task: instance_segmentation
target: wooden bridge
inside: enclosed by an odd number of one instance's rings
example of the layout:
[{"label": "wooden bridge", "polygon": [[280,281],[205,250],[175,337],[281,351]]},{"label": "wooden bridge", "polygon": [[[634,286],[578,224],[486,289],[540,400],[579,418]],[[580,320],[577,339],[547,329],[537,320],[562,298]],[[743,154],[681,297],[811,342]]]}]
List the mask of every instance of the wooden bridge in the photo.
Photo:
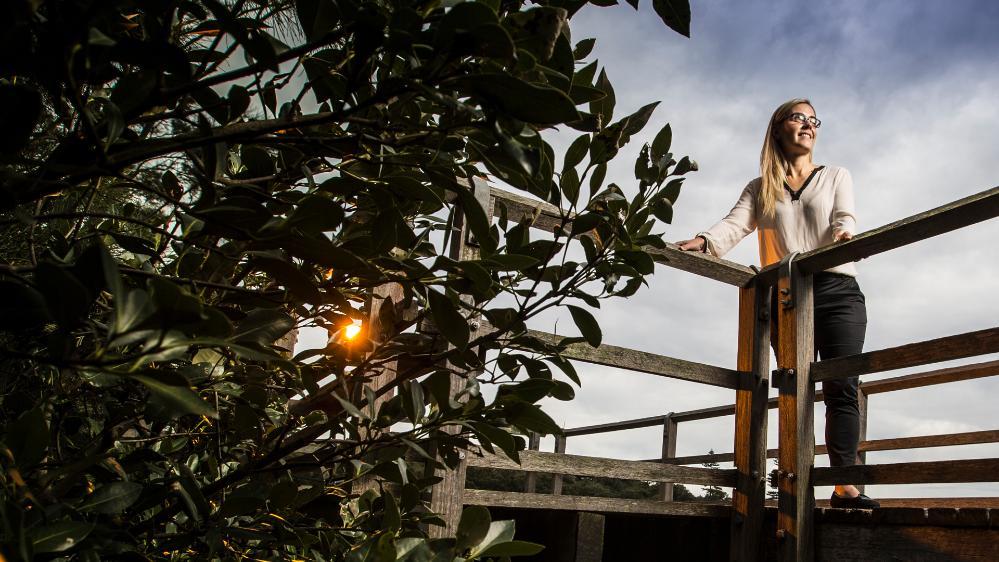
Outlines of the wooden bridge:
[{"label": "wooden bridge", "polygon": [[[882,499],[882,508],[870,511],[829,509],[814,499],[814,487],[848,482],[856,485],[979,482],[999,482],[999,458],[816,468],[814,458],[826,448],[814,445],[814,402],[822,397],[814,388],[823,381],[967,358],[999,352],[999,327],[824,361],[814,361],[812,275],[837,265],[855,261],[999,216],[999,187],[856,236],[851,240],[812,251],[759,271],[707,255],[668,249],[649,249],[666,265],[731,285],[739,291],[737,365],[728,369],[616,346],[570,345],[565,358],[725,388],[735,392],[734,404],[565,430],[556,440],[555,452],[539,452],[537,438],[521,456],[521,465],[499,455],[469,455],[457,470],[439,473],[445,479],[433,489],[432,507],[454,528],[463,505],[485,505],[521,521],[517,536],[549,544],[545,560],[599,561],[638,560],[949,560],[999,560],[999,498]],[[988,361],[880,380],[861,385],[862,456],[867,452],[999,442],[999,430],[876,440],[866,440],[866,404],[871,395],[998,375],[999,361]],[[656,426],[663,427],[661,458],[632,461],[564,454],[568,437]],[[490,217],[502,214],[509,220],[532,219],[534,227],[550,232],[564,222],[558,208],[490,187],[476,180],[473,190]],[[681,423],[733,415],[733,453],[675,457],[676,436]],[[562,475],[605,477],[662,483],[657,501],[562,495]],[[466,466],[554,474],[553,492],[536,494],[533,477],[528,477],[525,492],[499,492],[464,488]],[[723,504],[673,501],[673,482],[732,487],[732,502]],[[774,286],[779,294],[777,368],[770,370],[770,295]],[[778,468],[772,476],[779,492],[776,507],[766,505],[766,458],[776,458]],[[474,259],[476,251],[463,230],[450,251],[455,259]],[[777,449],[766,449],[768,409],[778,409],[779,435]],[[710,460],[735,462],[732,470],[692,466]],[[560,336],[534,331],[535,336],[556,341]],[[777,398],[767,398],[771,384],[779,390]]]}]

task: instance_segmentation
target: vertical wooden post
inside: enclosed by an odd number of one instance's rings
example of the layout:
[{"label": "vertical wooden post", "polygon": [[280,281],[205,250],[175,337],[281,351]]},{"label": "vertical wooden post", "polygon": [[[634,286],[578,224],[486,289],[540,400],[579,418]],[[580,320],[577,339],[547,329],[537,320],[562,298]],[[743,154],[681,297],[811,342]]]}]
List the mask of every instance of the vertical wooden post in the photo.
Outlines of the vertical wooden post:
[{"label": "vertical wooden post", "polygon": [[[563,475],[559,474],[553,474],[553,482],[552,495],[561,495],[563,486]],[[564,454],[566,450],[566,443],[567,439],[565,435],[561,435],[555,437],[555,447],[554,452],[557,454]]]},{"label": "vertical wooden post", "polygon": [[603,544],[605,521],[605,516],[602,514],[586,512],[579,512],[576,516],[576,544],[574,562],[601,562],[603,558]]},{"label": "vertical wooden post", "polygon": [[736,397],[734,463],[739,476],[733,494],[733,510],[731,526],[730,562],[753,562],[761,558],[766,486],[765,482],[769,380],[769,356],[770,324],[769,287],[740,288],[737,369],[744,373]]},{"label": "vertical wooden post", "polygon": [[[525,493],[536,493],[537,472],[526,472],[525,489]],[[538,451],[540,447],[540,435],[536,432],[531,431],[529,435],[528,451]]]},{"label": "vertical wooden post", "polygon": [[[663,417],[663,430],[661,456],[661,460],[675,458],[678,427],[678,422],[675,421],[672,412]],[[664,482],[660,484],[660,500],[665,501],[673,501],[674,483],[668,482]]]},{"label": "vertical wooden post", "polygon": [[[433,474],[443,479],[431,488],[430,510],[440,516],[445,523],[445,527],[431,526],[428,531],[430,538],[454,537],[463,507],[463,494],[467,469],[464,452],[460,454],[462,459],[456,469],[436,468]],[[471,238],[471,233],[463,213],[457,211],[454,226],[456,231],[453,235],[448,257],[460,261],[477,259],[479,255],[479,247]],[[473,178],[471,188],[476,199],[483,208],[487,218],[492,219],[494,200],[490,195],[489,185],[482,178]],[[451,372],[449,393],[453,396],[465,387],[466,376]],[[449,433],[456,434],[460,429],[456,426],[449,426],[442,429]]]},{"label": "vertical wooden post", "polygon": [[[868,397],[861,385],[858,389],[859,425],[859,442],[862,443],[867,440],[868,416]],[[858,453],[858,460],[860,464],[866,464],[867,453],[862,451]],[[861,493],[865,493],[865,486],[861,484],[856,486]]]},{"label": "vertical wooden post", "polygon": [[801,562],[813,560],[814,489],[811,484],[811,473],[814,462],[814,385],[810,377],[810,364],[814,360],[813,325],[813,288],[811,275],[802,275],[793,267],[782,267],[778,287],[778,347],[777,351],[778,371],[779,448],[778,461],[778,518],[777,522],[778,558],[781,562]]}]

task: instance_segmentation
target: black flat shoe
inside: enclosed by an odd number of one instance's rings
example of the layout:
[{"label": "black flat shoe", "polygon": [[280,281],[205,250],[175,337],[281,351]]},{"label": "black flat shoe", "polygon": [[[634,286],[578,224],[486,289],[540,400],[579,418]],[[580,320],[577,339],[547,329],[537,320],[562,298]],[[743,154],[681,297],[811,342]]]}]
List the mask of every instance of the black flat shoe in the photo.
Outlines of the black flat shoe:
[{"label": "black flat shoe", "polygon": [[861,494],[856,497],[846,497],[840,496],[834,491],[829,501],[832,508],[851,509],[873,509],[881,507],[879,502],[863,494]]}]

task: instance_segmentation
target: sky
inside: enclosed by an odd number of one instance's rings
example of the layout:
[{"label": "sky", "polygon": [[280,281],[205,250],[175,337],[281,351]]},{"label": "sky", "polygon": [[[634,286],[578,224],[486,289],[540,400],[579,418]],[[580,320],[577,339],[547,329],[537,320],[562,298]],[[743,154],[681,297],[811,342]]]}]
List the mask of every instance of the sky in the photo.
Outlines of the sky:
[{"label": "sky", "polygon": [[[662,101],[646,128],[614,162],[607,177],[630,192],[638,188],[631,169],[638,150],[668,121],[673,129],[673,153],[695,159],[701,168],[686,181],[665,239],[684,240],[726,215],[747,182],[758,175],[759,152],[768,117],[781,102],[797,96],[812,99],[821,122],[814,162],[848,168],[854,180],[859,230],[869,230],[999,185],[999,2],[912,0],[868,2],[824,2],[692,0],[691,39],[669,31],[644,1],[637,13],[630,6],[586,7],[572,20],[573,41],[593,36],[598,40],[592,55],[605,67],[616,91],[618,119],[654,100]],[[858,282],[867,296],[869,318],[866,351],[998,326],[999,220],[994,220],[860,261]],[[736,366],[737,289],[711,280],[659,266],[649,286],[628,300],[609,301],[596,313],[607,343],[729,368]],[[582,385],[572,402],[545,401],[546,412],[568,428],[733,403],[733,391],[579,363]],[[869,403],[868,438],[875,439],[997,429],[995,398],[999,393],[999,379],[983,379],[872,396]],[[660,454],[660,427],[568,439],[567,453],[625,459],[653,458]],[[732,451],[733,417],[679,424],[677,455]],[[868,494],[876,497],[999,496],[999,483],[869,486]],[[967,458],[999,457],[999,444],[868,453],[868,464]],[[544,317],[530,327],[569,335],[575,330],[566,312]],[[758,264],[756,240],[752,234],[725,258],[743,264]],[[867,380],[998,358],[993,355],[863,377]],[[547,138],[561,152],[578,133],[570,130]],[[816,405],[817,443],[822,443],[824,406]],[[771,411],[769,447],[776,447],[776,413]],[[832,488],[817,488],[816,498],[828,497]],[[551,438],[541,448],[552,451]],[[829,465],[821,455],[815,465]]]}]

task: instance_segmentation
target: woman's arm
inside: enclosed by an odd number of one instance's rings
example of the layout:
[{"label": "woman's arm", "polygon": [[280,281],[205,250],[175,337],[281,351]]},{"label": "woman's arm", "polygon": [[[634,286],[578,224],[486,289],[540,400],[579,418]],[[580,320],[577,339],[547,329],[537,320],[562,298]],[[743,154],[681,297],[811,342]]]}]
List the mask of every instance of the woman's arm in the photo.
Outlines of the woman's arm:
[{"label": "woman's arm", "polygon": [[847,240],[851,239],[856,231],[856,219],[852,177],[849,171],[841,168],[834,185],[834,197],[831,221],[834,241]]},{"label": "woman's arm", "polygon": [[756,192],[753,185],[759,182],[755,180],[744,189],[735,205],[727,216],[707,230],[698,233],[693,240],[680,242],[681,249],[694,249],[706,251],[718,257],[723,256],[740,241],[755,230],[757,225],[755,212]]}]

